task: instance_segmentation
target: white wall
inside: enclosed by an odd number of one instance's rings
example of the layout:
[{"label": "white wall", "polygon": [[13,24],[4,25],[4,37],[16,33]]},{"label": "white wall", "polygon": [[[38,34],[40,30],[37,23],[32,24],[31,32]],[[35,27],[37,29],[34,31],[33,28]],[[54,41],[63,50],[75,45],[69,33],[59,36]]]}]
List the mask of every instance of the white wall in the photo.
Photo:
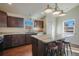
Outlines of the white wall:
[{"label": "white wall", "polygon": [[57,32],[58,34],[62,34],[63,32],[63,24],[64,20],[71,18],[75,19],[76,24],[75,25],[75,38],[71,40],[70,39],[71,43],[79,45],[79,6],[76,7],[67,12],[67,15],[63,17],[61,17],[58,19],[58,23],[57,28],[58,28]]},{"label": "white wall", "polygon": [[46,30],[47,34],[54,37],[55,33],[55,17],[54,17],[50,14],[48,14],[46,18]]}]

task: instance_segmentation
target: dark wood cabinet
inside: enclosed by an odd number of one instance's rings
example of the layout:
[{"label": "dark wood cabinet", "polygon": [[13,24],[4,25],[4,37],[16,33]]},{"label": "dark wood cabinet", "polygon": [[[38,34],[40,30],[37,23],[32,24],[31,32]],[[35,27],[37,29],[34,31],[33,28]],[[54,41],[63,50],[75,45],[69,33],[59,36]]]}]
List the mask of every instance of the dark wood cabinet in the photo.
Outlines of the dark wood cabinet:
[{"label": "dark wood cabinet", "polygon": [[34,56],[38,56],[38,40],[34,38],[32,38],[32,55]]},{"label": "dark wood cabinet", "polygon": [[13,47],[16,46],[24,45],[25,43],[25,35],[23,34],[14,34],[16,35],[12,35],[12,45]]},{"label": "dark wood cabinet", "polygon": [[14,19],[15,21],[15,18],[10,16],[8,16],[7,25],[9,27],[15,27],[16,25]]},{"label": "dark wood cabinet", "polygon": [[25,43],[25,35],[23,34],[16,34],[12,35],[6,35],[4,36],[3,47],[5,49],[18,46],[26,44]]},{"label": "dark wood cabinet", "polygon": [[25,43],[28,44],[32,44],[32,36],[30,35],[36,35],[38,33],[31,33],[29,34],[25,34]]},{"label": "dark wood cabinet", "polygon": [[34,23],[34,27],[44,28],[42,27],[44,27],[43,24],[44,26],[44,21],[40,20],[35,20]]},{"label": "dark wood cabinet", "polygon": [[32,44],[32,39],[31,35],[36,35],[36,33],[32,33],[34,34],[16,34],[8,35],[4,35],[3,48],[6,49],[13,47],[24,45]]},{"label": "dark wood cabinet", "polygon": [[43,42],[37,39],[32,37],[32,52],[33,54],[31,55],[36,56],[46,56],[46,52],[47,44],[46,44]]},{"label": "dark wood cabinet", "polygon": [[9,48],[12,46],[12,39],[11,41],[12,35],[6,35],[4,36],[3,47],[4,49]]},{"label": "dark wood cabinet", "polygon": [[31,34],[25,34],[25,43],[27,44],[31,44],[32,43],[31,38]]},{"label": "dark wood cabinet", "polygon": [[39,32],[43,32],[44,26],[44,21],[40,20],[35,20],[34,23],[34,27],[38,29],[35,31]]},{"label": "dark wood cabinet", "polygon": [[7,16],[7,13],[2,11],[0,11],[0,27],[24,27],[24,23],[23,25],[24,21],[24,18],[16,17],[11,16]]},{"label": "dark wood cabinet", "polygon": [[7,25],[7,14],[5,12],[1,11],[0,12],[0,27],[6,27]]},{"label": "dark wood cabinet", "polygon": [[22,18],[10,16],[8,16],[7,21],[7,26],[10,27],[23,27],[24,26],[23,22],[24,24],[24,19]]}]

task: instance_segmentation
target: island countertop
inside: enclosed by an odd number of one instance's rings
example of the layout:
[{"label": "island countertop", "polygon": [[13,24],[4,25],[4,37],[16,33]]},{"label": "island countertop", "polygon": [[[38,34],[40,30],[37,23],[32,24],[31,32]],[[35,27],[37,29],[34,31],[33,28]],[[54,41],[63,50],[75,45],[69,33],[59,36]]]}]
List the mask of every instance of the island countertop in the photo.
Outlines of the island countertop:
[{"label": "island countertop", "polygon": [[51,38],[50,36],[46,35],[32,35],[32,37],[37,39],[45,43],[47,43],[59,40],[65,40],[63,39],[67,38],[71,36],[66,36],[62,35],[56,36]]},{"label": "island countertop", "polygon": [[46,43],[58,40],[59,39],[55,39],[53,36],[52,38],[47,35],[32,35],[32,37],[33,37],[45,43]]}]

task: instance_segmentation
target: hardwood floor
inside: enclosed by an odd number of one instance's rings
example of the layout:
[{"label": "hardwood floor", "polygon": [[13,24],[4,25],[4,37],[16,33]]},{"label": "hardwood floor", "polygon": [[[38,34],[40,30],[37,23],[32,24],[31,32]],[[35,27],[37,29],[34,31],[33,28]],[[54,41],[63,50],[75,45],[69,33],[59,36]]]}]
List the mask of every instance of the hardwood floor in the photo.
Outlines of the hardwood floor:
[{"label": "hardwood floor", "polygon": [[22,46],[14,48],[13,48],[3,51],[3,56],[32,56],[32,45],[24,45],[26,46]]},{"label": "hardwood floor", "polygon": [[[3,56],[32,56],[32,45],[24,45],[24,46],[16,47],[16,48],[13,48],[3,51]],[[72,56],[79,56],[79,48],[74,48],[74,47],[72,47]],[[70,52],[69,52],[69,56],[71,56]],[[70,51],[70,50],[69,50]]]}]

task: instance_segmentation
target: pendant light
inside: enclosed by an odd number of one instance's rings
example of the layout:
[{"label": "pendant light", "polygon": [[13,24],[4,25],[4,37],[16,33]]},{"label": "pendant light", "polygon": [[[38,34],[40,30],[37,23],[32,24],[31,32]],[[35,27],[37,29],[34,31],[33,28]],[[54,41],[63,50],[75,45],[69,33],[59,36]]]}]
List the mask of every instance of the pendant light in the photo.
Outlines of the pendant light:
[{"label": "pendant light", "polygon": [[59,16],[65,16],[67,14],[62,11],[64,10],[61,10],[61,14],[60,12]]},{"label": "pendant light", "polygon": [[55,8],[53,14],[54,15],[59,15],[61,12],[61,10],[58,10],[58,6],[56,2],[55,4]]},{"label": "pendant light", "polygon": [[[57,17],[60,16],[65,16],[67,14],[62,11],[64,10],[61,10],[58,6],[56,2],[55,4],[55,8],[53,8],[48,5],[47,6],[47,7],[44,11],[44,13],[48,13],[46,14],[50,13],[54,14],[52,15]],[[54,11],[53,12],[53,10],[54,10]]]},{"label": "pendant light", "polygon": [[52,13],[52,9],[48,4],[47,7],[44,11],[44,13],[48,13],[46,14],[51,13]]}]

